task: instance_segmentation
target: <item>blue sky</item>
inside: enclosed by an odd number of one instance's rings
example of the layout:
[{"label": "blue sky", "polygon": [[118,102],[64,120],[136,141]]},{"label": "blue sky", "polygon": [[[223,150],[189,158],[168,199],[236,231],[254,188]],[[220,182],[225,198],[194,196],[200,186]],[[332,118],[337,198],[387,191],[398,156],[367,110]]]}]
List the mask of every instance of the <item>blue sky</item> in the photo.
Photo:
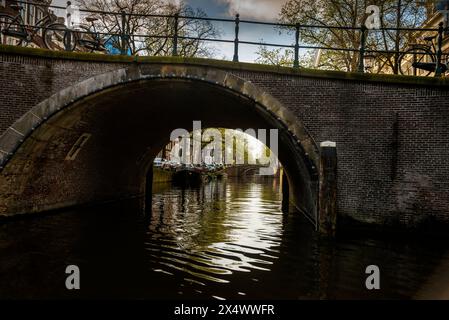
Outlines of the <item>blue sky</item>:
[{"label": "blue sky", "polygon": [[[224,18],[234,18],[237,11],[240,15],[241,19],[276,22],[278,20],[280,11],[282,6],[287,0],[184,0],[187,4],[194,8],[200,8],[205,11],[209,17]],[[245,41],[261,41],[270,43],[293,44],[293,35],[279,34],[279,30],[272,27],[247,24],[240,24],[240,40]],[[257,46],[247,45],[241,45],[239,55],[242,62],[253,62],[256,58]],[[233,44],[216,43],[216,58],[231,60],[233,56]],[[213,24],[221,31],[221,39],[234,39],[234,23],[220,23],[218,22]],[[67,0],[54,0],[52,4],[64,6]],[[167,0],[175,3],[180,0]]]},{"label": "blue sky", "polygon": [[[201,8],[207,13],[209,17],[230,18],[234,18],[236,13],[239,13],[241,19],[248,20],[266,21],[275,22],[278,20],[280,11],[286,0],[185,0],[189,5],[195,8]],[[293,44],[293,35],[279,34],[279,30],[269,26],[254,25],[248,24],[241,24],[239,39],[245,41],[260,41],[270,43]],[[255,60],[256,56],[257,46],[249,45],[241,45],[239,54],[240,61],[251,62]],[[234,35],[234,25],[229,23],[217,23],[216,25],[222,33],[221,39],[233,39]],[[233,53],[233,44],[219,44],[217,48],[220,52],[217,57],[228,59],[232,59]]]},{"label": "blue sky", "polygon": [[203,9],[211,16],[228,17],[233,15],[238,12],[242,17],[247,19],[268,20],[273,20],[277,19],[282,6],[287,0],[184,0],[193,7],[198,7]]}]

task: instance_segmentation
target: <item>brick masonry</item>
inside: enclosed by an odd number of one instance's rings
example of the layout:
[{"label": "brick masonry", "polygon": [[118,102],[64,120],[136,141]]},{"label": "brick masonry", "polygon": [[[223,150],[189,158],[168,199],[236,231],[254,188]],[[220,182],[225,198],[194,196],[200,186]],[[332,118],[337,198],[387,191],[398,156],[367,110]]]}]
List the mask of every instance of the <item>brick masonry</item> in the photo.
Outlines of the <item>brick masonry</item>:
[{"label": "brick masonry", "polygon": [[[414,226],[431,219],[449,222],[449,92],[448,87],[423,85],[321,78],[265,71],[230,70],[224,70],[249,81],[278,99],[303,122],[315,141],[331,140],[337,142],[338,162],[338,214],[366,222],[380,224],[401,224]],[[94,62],[0,54],[0,133],[4,131],[33,106],[56,92],[92,76],[128,66],[128,63]]]},{"label": "brick masonry", "polygon": [[446,222],[449,218],[449,93],[447,88],[434,88],[406,85],[370,83],[340,80],[323,80],[286,76],[275,76],[267,74],[241,73],[240,76],[251,79],[252,82],[271,93],[293,111],[304,123],[316,141],[330,140],[337,142],[338,162],[338,212],[366,222],[416,224],[426,219],[428,214]]}]

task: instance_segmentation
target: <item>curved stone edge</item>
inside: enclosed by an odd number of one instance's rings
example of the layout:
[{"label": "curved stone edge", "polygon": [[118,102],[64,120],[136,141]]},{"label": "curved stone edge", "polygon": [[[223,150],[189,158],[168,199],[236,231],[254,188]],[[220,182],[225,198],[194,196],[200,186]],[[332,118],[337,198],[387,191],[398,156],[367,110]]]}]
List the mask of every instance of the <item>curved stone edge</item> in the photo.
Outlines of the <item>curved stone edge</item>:
[{"label": "curved stone edge", "polygon": [[428,87],[440,87],[446,89],[449,87],[449,79],[442,77],[437,78],[433,77],[411,76],[384,74],[380,74],[349,72],[303,68],[285,67],[253,63],[237,62],[214,59],[173,56],[138,56],[116,55],[109,55],[93,53],[70,52],[64,51],[55,51],[39,48],[29,48],[14,46],[0,44],[0,54],[7,55],[13,55],[47,59],[56,59],[91,62],[120,63],[132,64],[136,63],[143,64],[170,64],[202,66],[216,68],[225,68],[231,70],[266,72],[279,74],[322,79],[333,79],[347,81],[361,81],[371,83],[386,83],[404,85],[410,85]]},{"label": "curved stone edge", "polygon": [[262,90],[250,82],[234,75],[215,68],[181,65],[137,65],[119,69],[92,77],[60,91],[38,104],[20,118],[0,136],[0,173],[23,142],[34,130],[59,111],[79,100],[98,92],[118,85],[122,85],[133,81],[171,78],[202,81],[217,85],[233,91],[254,101],[266,110],[283,125],[302,148],[307,158],[311,160],[312,164],[310,169],[316,174],[316,170],[319,159],[319,151],[317,145],[300,120],[280,102],[270,94]]}]

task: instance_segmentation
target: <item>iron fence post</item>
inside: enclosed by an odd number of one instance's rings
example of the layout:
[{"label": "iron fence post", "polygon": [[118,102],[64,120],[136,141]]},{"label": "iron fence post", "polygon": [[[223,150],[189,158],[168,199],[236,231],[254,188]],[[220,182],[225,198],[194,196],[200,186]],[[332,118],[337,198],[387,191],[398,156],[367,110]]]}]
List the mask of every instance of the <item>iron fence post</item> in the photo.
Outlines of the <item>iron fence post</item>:
[{"label": "iron fence post", "polygon": [[359,61],[358,72],[363,73],[365,72],[364,59],[365,55],[366,37],[366,33],[367,29],[365,25],[362,25],[360,30],[361,32],[361,37],[359,53]]},{"label": "iron fence post", "polygon": [[177,12],[174,16],[174,26],[173,45],[173,50],[172,54],[173,56],[177,56],[178,54],[178,39],[179,15]]},{"label": "iron fence post", "polygon": [[296,24],[295,29],[296,27],[295,38],[295,49],[294,56],[295,54],[294,61],[294,68],[299,68],[299,45],[300,29],[300,25],[298,24]]},{"label": "iron fence post", "polygon": [[236,14],[235,25],[235,34],[234,47],[234,51],[233,62],[238,62],[239,60],[239,22],[240,24],[239,14]]},{"label": "iron fence post", "polygon": [[65,32],[65,35],[63,40],[66,52],[67,51],[71,51],[72,36],[71,27],[71,21],[72,17],[71,12],[71,2],[69,1],[67,1],[66,6],[66,13],[67,15],[66,20],[66,24],[67,28]]},{"label": "iron fence post", "polygon": [[444,30],[444,23],[442,22],[439,23],[438,34],[438,40],[437,47],[436,58],[435,77],[441,77],[442,73],[441,63],[442,53],[443,36]]},{"label": "iron fence post", "polygon": [[127,53],[127,41],[126,22],[126,14],[124,10],[122,10],[121,13],[121,36],[120,34],[121,42],[121,53],[122,55],[126,55]]}]

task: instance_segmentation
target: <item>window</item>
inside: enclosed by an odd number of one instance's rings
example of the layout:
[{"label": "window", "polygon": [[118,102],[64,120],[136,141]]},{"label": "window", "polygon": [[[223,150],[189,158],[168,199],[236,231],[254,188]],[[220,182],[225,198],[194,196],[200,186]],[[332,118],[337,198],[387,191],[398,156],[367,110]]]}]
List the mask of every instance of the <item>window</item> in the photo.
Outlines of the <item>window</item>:
[{"label": "window", "polygon": [[43,10],[40,8],[36,7],[36,23],[43,18],[44,14]]},{"label": "window", "polygon": [[[35,22],[36,26],[38,22],[44,17],[44,13],[42,9],[43,8],[36,7],[36,24]],[[43,36],[43,30],[41,27],[38,31],[38,35]]]},{"label": "window", "polygon": [[22,18],[22,20],[25,22],[23,23],[27,23],[26,18],[27,20],[27,15],[28,7],[29,6],[25,5],[24,6],[23,5],[20,13]]},{"label": "window", "polygon": [[29,4],[26,5],[27,9],[27,15],[26,24],[31,25],[35,25],[35,7],[33,5]]}]

